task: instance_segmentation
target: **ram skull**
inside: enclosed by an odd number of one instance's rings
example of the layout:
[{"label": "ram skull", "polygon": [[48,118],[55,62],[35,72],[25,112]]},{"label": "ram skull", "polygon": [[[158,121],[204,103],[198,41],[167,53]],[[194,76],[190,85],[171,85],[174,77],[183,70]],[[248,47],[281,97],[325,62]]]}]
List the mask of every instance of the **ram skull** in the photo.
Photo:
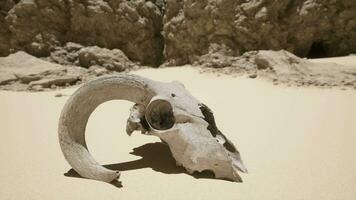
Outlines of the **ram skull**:
[{"label": "ram skull", "polygon": [[212,171],[216,178],[227,179],[238,182],[243,182],[237,171],[247,172],[239,153],[233,144],[217,128],[212,111],[205,105],[192,96],[181,83],[177,82],[164,83],[151,80],[136,75],[123,74],[119,75],[102,77],[84,84],[68,100],[62,111],[59,123],[59,140],[62,151],[69,164],[83,177],[108,182],[116,181],[120,177],[120,172],[108,169],[102,166],[92,157],[87,148],[85,140],[85,130],[88,119],[97,106],[107,101],[117,99],[130,101],[135,103],[131,110],[126,130],[130,136],[133,131],[138,130],[145,134],[158,136],[162,141],[168,145],[177,164],[185,168],[189,173],[200,172],[207,170]]}]

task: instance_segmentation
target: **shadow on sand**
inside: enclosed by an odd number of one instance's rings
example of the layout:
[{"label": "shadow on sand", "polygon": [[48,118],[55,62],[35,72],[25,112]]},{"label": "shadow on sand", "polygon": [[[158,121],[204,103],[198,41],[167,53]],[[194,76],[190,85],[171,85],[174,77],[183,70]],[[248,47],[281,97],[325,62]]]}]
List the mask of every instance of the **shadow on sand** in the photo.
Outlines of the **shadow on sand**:
[{"label": "shadow on sand", "polygon": [[[188,174],[184,168],[177,166],[174,158],[173,158],[168,146],[159,142],[154,143],[150,143],[134,148],[130,154],[142,157],[142,158],[137,160],[106,165],[104,165],[105,167],[113,170],[117,170],[121,172],[126,171],[139,169],[146,168],[150,168],[155,171],[167,174]],[[209,179],[214,178],[214,174],[209,171],[204,171],[200,173],[196,172],[192,176],[196,178],[207,178]],[[82,178],[75,170],[71,169],[63,175],[70,177],[75,177]],[[112,182],[111,184],[119,188],[123,186],[120,181]]]}]

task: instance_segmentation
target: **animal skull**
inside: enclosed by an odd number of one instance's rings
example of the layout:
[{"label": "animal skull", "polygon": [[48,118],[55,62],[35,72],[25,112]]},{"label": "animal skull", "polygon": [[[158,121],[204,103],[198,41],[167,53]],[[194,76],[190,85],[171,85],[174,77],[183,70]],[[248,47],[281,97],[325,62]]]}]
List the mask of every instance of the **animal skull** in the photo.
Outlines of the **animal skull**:
[{"label": "animal skull", "polygon": [[119,178],[120,172],[107,169],[97,163],[87,150],[85,139],[85,127],[90,115],[98,105],[106,101],[117,99],[128,100],[136,103],[131,109],[126,130],[130,136],[133,131],[138,130],[145,134],[157,136],[168,145],[178,165],[182,166],[190,173],[197,171],[209,170],[214,172],[216,178],[224,178],[239,182],[243,182],[236,171],[247,172],[239,153],[235,147],[217,128],[213,114],[209,108],[200,102],[189,93],[180,82],[161,83],[135,75],[123,74],[119,75],[102,77],[87,83],[77,90],[69,99],[62,111],[59,123],[59,139],[62,151],[69,164],[83,177],[107,182],[111,182]]}]

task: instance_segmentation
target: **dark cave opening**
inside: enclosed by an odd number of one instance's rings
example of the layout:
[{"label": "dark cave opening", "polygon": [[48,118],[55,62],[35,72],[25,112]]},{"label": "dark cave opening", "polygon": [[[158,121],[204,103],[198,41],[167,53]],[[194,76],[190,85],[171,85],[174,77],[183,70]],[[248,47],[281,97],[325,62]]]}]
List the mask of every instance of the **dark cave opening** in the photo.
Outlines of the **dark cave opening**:
[{"label": "dark cave opening", "polygon": [[319,58],[328,57],[325,45],[324,43],[319,41],[320,42],[313,42],[313,44],[311,46],[307,55],[307,58]]}]

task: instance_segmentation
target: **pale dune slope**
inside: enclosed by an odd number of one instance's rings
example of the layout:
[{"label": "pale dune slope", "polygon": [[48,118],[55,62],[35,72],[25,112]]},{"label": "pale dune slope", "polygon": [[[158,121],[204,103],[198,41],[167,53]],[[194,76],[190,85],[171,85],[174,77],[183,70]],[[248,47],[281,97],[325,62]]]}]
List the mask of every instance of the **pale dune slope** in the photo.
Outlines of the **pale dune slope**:
[{"label": "pale dune slope", "polygon": [[[60,150],[57,138],[57,125],[60,112],[68,97],[54,98],[55,92],[31,93],[0,91],[0,199],[59,199],[175,199],[271,199],[275,200],[314,199],[332,200],[336,199],[353,200],[356,195],[356,90],[301,88],[274,86],[270,83],[255,79],[235,78],[228,76],[217,77],[211,74],[200,74],[193,68],[167,68],[158,70],[152,69],[142,70],[135,73],[157,80],[167,81],[176,80],[182,81],[191,93],[205,103],[214,111],[218,126],[225,135],[236,144],[250,173],[241,175],[245,183],[236,183],[223,180],[201,178],[197,179],[174,167],[174,163],[164,147],[158,144],[148,144],[158,142],[158,138],[136,134],[130,137],[125,134],[125,125],[131,103],[120,101],[114,101],[103,104],[91,116],[87,129],[87,142],[91,152],[100,163],[107,164],[135,161],[130,163],[116,165],[123,169],[121,179],[123,187],[119,188],[106,183],[79,178],[67,177],[63,175],[71,168],[64,159]],[[144,154],[144,159],[140,161],[141,157],[129,154],[132,149],[143,145],[136,154]],[[67,89],[60,92],[70,95],[75,89]]]}]

